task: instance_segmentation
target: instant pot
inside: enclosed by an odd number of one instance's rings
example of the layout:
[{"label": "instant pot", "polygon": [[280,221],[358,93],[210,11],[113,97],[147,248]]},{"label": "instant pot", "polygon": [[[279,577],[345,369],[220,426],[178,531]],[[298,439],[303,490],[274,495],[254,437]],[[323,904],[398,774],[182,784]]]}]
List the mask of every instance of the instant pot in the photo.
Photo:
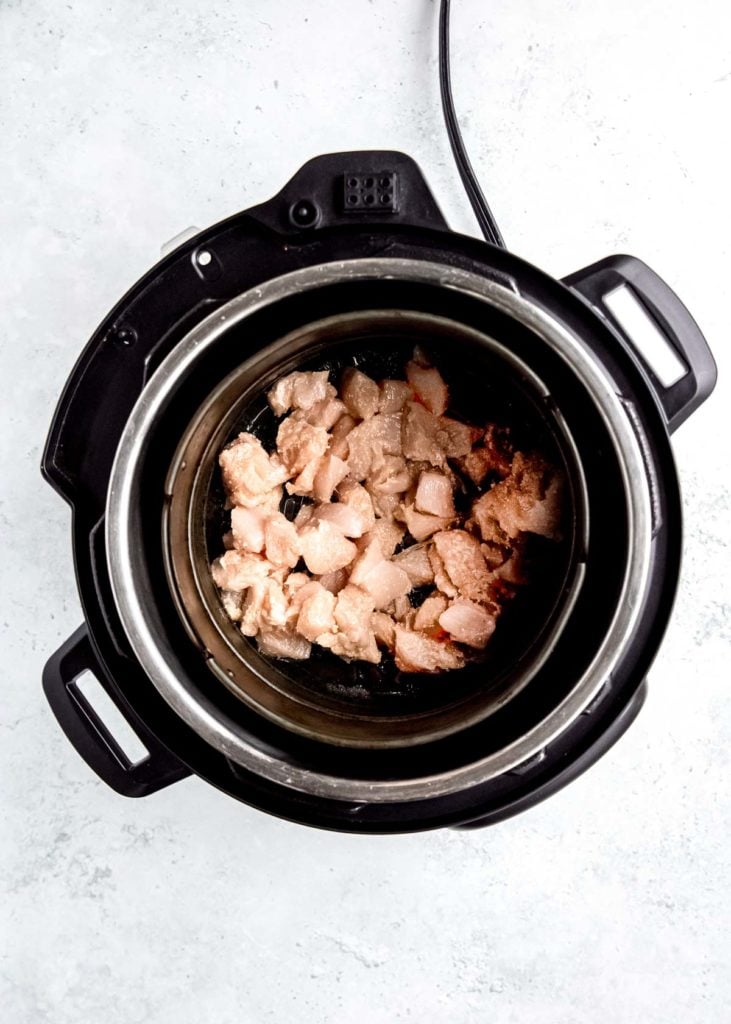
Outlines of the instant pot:
[{"label": "instant pot", "polygon": [[[308,162],[274,198],[188,238],[144,276],[111,311],[85,348],[64,389],[43,454],[43,475],[73,509],[72,544],[85,622],[45,666],[44,689],[57,720],[78,752],[102,779],[123,795],[144,796],[194,773],[244,803],[294,821],[351,832],[395,832],[493,823],[534,804],[576,777],[612,745],[637,715],[645,696],[646,675],[666,627],[678,581],[681,541],[681,498],[668,435],[706,399],[715,384],[715,365],[700,330],[673,291],[641,260],[612,256],[558,281],[500,247],[451,232],[415,161],[398,152],[366,151],[325,155]],[[224,515],[215,455],[242,428],[268,439],[273,427],[263,394],[274,380],[293,369],[360,367],[378,377],[396,374],[415,341],[426,343],[449,383],[457,409],[468,418],[501,419],[551,452],[563,468],[570,496],[568,526],[546,583],[504,633],[486,661],[443,677],[417,677],[323,656],[298,663],[266,659],[228,622],[207,573]],[[613,312],[610,296],[629,292],[668,346],[679,371],[669,377],[652,367]],[[85,671],[93,673],[141,739],[149,755],[132,764],[76,682]]]}]

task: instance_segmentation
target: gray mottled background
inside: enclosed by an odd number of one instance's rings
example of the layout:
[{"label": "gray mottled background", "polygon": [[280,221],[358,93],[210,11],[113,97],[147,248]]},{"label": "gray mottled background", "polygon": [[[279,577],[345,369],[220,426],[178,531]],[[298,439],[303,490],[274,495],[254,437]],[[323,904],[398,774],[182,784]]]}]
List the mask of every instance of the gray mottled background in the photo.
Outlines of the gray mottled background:
[{"label": "gray mottled background", "polygon": [[451,161],[438,107],[434,5],[423,0],[326,2],[2,2],[0,6],[1,338],[2,695],[0,699],[0,1015],[7,1024],[168,1024],[362,1021],[707,1024],[729,1020],[728,926],[729,746],[729,313],[731,14],[726,0],[616,0],[454,0],[454,90],[474,162],[511,248],[560,276],[616,250],[641,255],[681,293],[715,348],[722,376],[716,395],[675,437],[687,515],[686,559],[675,618],[651,676],[650,700],[630,732],[598,766],[559,795],[523,816],[484,832],[365,839],[310,831],[254,812],[193,779],[139,802],[125,801],[97,782],[60,734],[40,694],[41,665],[80,620],[70,552],[68,511],[38,476],[40,451],[55,401],[84,341],[113,302],[156,259],[161,243],[189,224],[207,225],[273,193],[309,156],[335,149],[394,146],[417,157],[455,229],[476,231]]}]

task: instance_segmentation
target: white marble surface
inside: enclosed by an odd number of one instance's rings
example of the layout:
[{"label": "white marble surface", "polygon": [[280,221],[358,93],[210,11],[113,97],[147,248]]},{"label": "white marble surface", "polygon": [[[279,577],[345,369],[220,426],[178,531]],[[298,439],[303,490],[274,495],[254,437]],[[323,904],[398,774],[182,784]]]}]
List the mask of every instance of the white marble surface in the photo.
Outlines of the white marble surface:
[{"label": "white marble surface", "polygon": [[418,0],[209,3],[4,1],[0,7],[0,109],[2,152],[0,519],[4,544],[1,623],[4,674],[0,708],[0,1014],[7,1024],[183,1024],[257,1022],[535,1022],[539,1024],[713,1024],[729,1020],[728,852],[729,848],[729,409],[728,294],[730,213],[728,128],[731,111],[731,10],[725,0],[646,0],[600,4],[587,0],[454,0],[455,90],[473,159],[511,247],[559,276],[617,250],[642,256],[681,292],[716,350],[722,377],[717,393],[674,439],[688,514],[685,569],[673,624],[652,672],[649,702],[627,736],[597,767],[557,796],[523,816],[484,832],[365,839],[306,830],[249,810],[194,779],[136,803],[119,798],[95,779],[59,732],[40,693],[43,661],[80,621],[69,546],[69,514],[37,473],[41,446],[60,388],[86,338],[113,302],[155,260],[161,243],[188,224],[206,225],[271,194],[311,155],[335,149],[395,146],[417,157],[454,227],[475,231],[441,128],[435,60],[436,5]]}]

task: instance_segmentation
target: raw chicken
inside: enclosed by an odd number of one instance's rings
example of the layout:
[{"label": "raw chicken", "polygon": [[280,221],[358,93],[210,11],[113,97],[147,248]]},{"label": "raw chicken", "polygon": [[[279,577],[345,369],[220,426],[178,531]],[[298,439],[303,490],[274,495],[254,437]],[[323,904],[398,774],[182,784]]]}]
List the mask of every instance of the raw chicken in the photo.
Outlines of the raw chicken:
[{"label": "raw chicken", "polygon": [[463,643],[475,648],[484,648],[495,629],[495,617],[488,612],[483,605],[474,602],[460,597],[455,601],[438,616],[439,625],[451,636],[452,640]]},{"label": "raw chicken", "polygon": [[414,502],[415,509],[419,512],[449,519],[454,518],[455,512],[452,486],[448,478],[442,473],[434,471],[428,471],[420,474]]},{"label": "raw chicken", "polygon": [[407,574],[393,562],[384,558],[378,540],[374,540],[354,564],[350,576],[350,581],[372,596],[375,609],[380,610],[389,606],[398,598],[407,594],[411,588],[411,583]]},{"label": "raw chicken", "polygon": [[293,630],[278,628],[269,628],[260,632],[257,637],[257,645],[261,654],[271,657],[304,660],[311,656],[311,644],[303,637]]},{"label": "raw chicken", "polygon": [[438,370],[433,367],[423,365],[412,359],[406,365],[406,375],[409,384],[419,399],[431,413],[440,417],[445,411],[448,405],[449,397],[448,389]]},{"label": "raw chicken", "polygon": [[334,612],[337,598],[319,583],[313,583],[314,590],[308,593],[301,606],[296,626],[298,632],[307,639],[314,642],[322,635],[334,632],[335,627]]},{"label": "raw chicken", "polygon": [[377,611],[372,613],[371,620],[371,628],[374,634],[376,642],[389,649],[393,649],[395,638],[395,624],[391,616],[383,612]]},{"label": "raw chicken", "polygon": [[341,397],[350,414],[358,419],[367,419],[378,412],[380,397],[380,391],[375,381],[357,369],[348,369],[343,372],[341,383]]},{"label": "raw chicken", "polygon": [[374,458],[401,454],[401,413],[377,413],[355,427],[348,435],[349,454],[347,460],[351,476],[358,481],[362,480],[369,474]]},{"label": "raw chicken", "polygon": [[323,520],[318,520],[305,527],[300,536],[301,552],[308,570],[313,574],[320,575],[340,569],[352,562],[357,554],[357,547],[349,540],[333,525]]},{"label": "raw chicken", "polygon": [[240,433],[236,440],[221,451],[219,459],[224,485],[231,504],[252,507],[265,503],[273,491],[288,478],[289,474],[278,455],[268,455],[261,443],[256,437],[248,433]]},{"label": "raw chicken", "polygon": [[405,531],[403,527],[389,519],[382,518],[377,520],[370,530],[364,534],[358,545],[359,549],[365,550],[371,542],[376,541],[384,558],[391,559],[397,547],[402,541]]},{"label": "raw chicken", "polygon": [[330,454],[334,455],[342,459],[347,459],[349,451],[348,435],[356,425],[356,421],[353,417],[346,413],[336,422],[331,431],[331,438],[329,450]]},{"label": "raw chicken", "polygon": [[422,633],[407,629],[400,625],[395,625],[395,658],[397,667],[406,672],[430,673],[461,668],[465,662],[465,656],[454,645],[436,640]]},{"label": "raw chicken", "polygon": [[394,563],[404,570],[409,577],[413,587],[418,587],[434,582],[434,573],[430,559],[427,545],[422,543],[410,546],[394,557]]},{"label": "raw chicken", "polygon": [[562,504],[562,485],[560,477],[538,456],[525,456],[518,451],[513,460],[510,475],[497,483],[474,503],[472,513],[485,541],[496,540],[495,524],[505,536],[514,540],[523,532],[535,533],[553,540],[560,538],[560,524]]},{"label": "raw chicken", "polygon": [[447,576],[462,595],[476,601],[492,602],[491,577],[478,540],[464,530],[455,529],[435,534],[433,540],[434,546],[443,563]]},{"label": "raw chicken", "polygon": [[277,435],[277,448],[282,462],[286,468],[288,476],[294,476],[302,472],[308,464],[316,460],[326,452],[329,442],[329,436],[324,427],[315,426],[293,414],[280,423]]},{"label": "raw chicken", "polygon": [[379,411],[386,413],[400,412],[407,400],[413,399],[413,392],[411,386],[404,381],[387,379],[381,382],[380,388]]},{"label": "raw chicken", "polygon": [[363,533],[367,532],[374,524],[376,519],[372,499],[365,488],[360,484],[347,478],[338,489],[338,496],[341,503],[346,505],[355,511],[361,518],[363,526]]},{"label": "raw chicken", "polygon": [[294,371],[278,381],[267,394],[268,401],[272,409],[277,416],[281,416],[292,408],[303,410],[309,410],[318,403],[335,396],[336,392],[334,387],[328,382],[328,371],[306,372]]},{"label": "raw chicken", "polygon": [[329,502],[335,489],[348,474],[349,470],[346,462],[331,454],[324,454],[318,462],[312,488],[313,497],[320,502]]},{"label": "raw chicken", "polygon": [[266,578],[274,566],[261,555],[254,553],[245,553],[234,549],[227,551],[212,563],[212,573],[214,581],[219,588],[232,591],[241,591]]},{"label": "raw chicken", "polygon": [[272,514],[266,521],[264,527],[264,536],[265,540],[264,549],[266,557],[274,566],[293,568],[297,563],[301,555],[300,542],[297,530],[294,524],[286,519],[282,513],[277,512]]},{"label": "raw chicken", "polygon": [[246,508],[242,506],[235,506],[231,512],[231,521],[233,546],[239,550],[260,553],[264,547],[264,529],[266,521],[271,513],[267,509],[258,508]]},{"label": "raw chicken", "polygon": [[451,519],[422,513],[417,511],[411,506],[401,506],[401,513],[411,536],[418,542],[425,540],[436,532],[444,530],[449,526]]},{"label": "raw chicken", "polygon": [[440,615],[445,612],[449,605],[448,599],[442,594],[436,591],[428,596],[417,610],[414,620],[414,628],[419,631],[430,632],[439,629],[439,623]]},{"label": "raw chicken", "polygon": [[357,510],[343,501],[334,503],[326,503],[319,506],[313,514],[315,519],[330,523],[338,529],[347,538],[359,538],[363,536],[365,519]]}]

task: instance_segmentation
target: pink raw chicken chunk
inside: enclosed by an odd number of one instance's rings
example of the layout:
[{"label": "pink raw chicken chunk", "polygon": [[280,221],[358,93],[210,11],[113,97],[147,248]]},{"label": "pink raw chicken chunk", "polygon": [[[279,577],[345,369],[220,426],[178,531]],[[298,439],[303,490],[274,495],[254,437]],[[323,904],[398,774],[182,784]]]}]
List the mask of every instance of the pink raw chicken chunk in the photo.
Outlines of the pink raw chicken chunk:
[{"label": "pink raw chicken chunk", "polygon": [[338,496],[341,503],[346,505],[360,516],[363,526],[363,533],[367,532],[374,524],[376,520],[372,498],[361,484],[347,478],[338,489]]},{"label": "pink raw chicken chunk", "polygon": [[442,561],[448,577],[462,595],[476,601],[492,602],[491,575],[478,541],[470,534],[463,530],[455,529],[434,534],[433,542],[436,550]]},{"label": "pink raw chicken chunk", "polygon": [[335,396],[336,392],[334,387],[328,383],[328,371],[305,372],[295,371],[281,379],[271,388],[267,395],[270,406],[276,415],[281,416],[292,408],[303,410],[309,410],[318,403]]},{"label": "pink raw chicken chunk", "polygon": [[261,631],[257,637],[257,645],[261,653],[269,657],[286,658],[297,660],[305,660],[311,656],[311,644],[303,637],[293,630],[281,628],[269,628]]},{"label": "pink raw chicken chunk", "polygon": [[359,587],[371,596],[376,609],[380,610],[390,605],[398,598],[408,593],[411,588],[410,580],[406,573],[392,562],[384,558],[378,541],[374,540],[354,564],[350,577],[350,582]]},{"label": "pink raw chicken chunk", "polygon": [[337,598],[319,583],[313,583],[313,589],[307,595],[302,603],[297,622],[297,631],[310,641],[317,641],[320,636],[333,632],[335,627],[334,612]]},{"label": "pink raw chicken chunk", "polygon": [[331,431],[331,437],[329,453],[342,459],[347,460],[349,449],[348,435],[356,425],[356,421],[353,417],[346,413],[336,422]]},{"label": "pink raw chicken chunk", "polygon": [[455,514],[452,486],[450,480],[442,473],[434,471],[421,472],[416,492],[414,504],[417,511],[449,519],[453,518]]},{"label": "pink raw chicken chunk", "polygon": [[319,520],[305,527],[300,536],[300,541],[302,556],[309,571],[316,575],[320,575],[338,570],[352,562],[357,553],[357,547],[349,540],[333,525],[325,521]]},{"label": "pink raw chicken chunk", "polygon": [[413,392],[411,386],[404,381],[387,379],[381,382],[380,388],[379,411],[387,413],[400,412],[406,402],[413,397]]},{"label": "pink raw chicken chunk", "polygon": [[395,658],[397,667],[403,671],[428,673],[456,669],[462,667],[465,662],[464,655],[453,645],[435,640],[425,634],[407,629],[400,625],[395,626]]},{"label": "pink raw chicken chunk", "polygon": [[440,614],[438,622],[444,630],[449,633],[453,640],[463,643],[475,648],[484,648],[495,629],[495,617],[488,612],[483,605],[474,602],[460,597]]},{"label": "pink raw chicken chunk", "polygon": [[448,388],[438,370],[433,367],[423,365],[413,360],[406,364],[406,373],[408,382],[423,404],[436,416],[441,416],[445,411],[448,405],[449,397]]},{"label": "pink raw chicken chunk", "polygon": [[451,518],[435,516],[418,512],[410,505],[402,506],[402,515],[409,532],[417,542],[423,541],[437,532],[445,530],[451,522]]},{"label": "pink raw chicken chunk", "polygon": [[306,466],[324,454],[329,444],[329,436],[325,428],[312,425],[292,414],[280,423],[277,435],[277,446],[282,462],[287,468],[289,475],[293,476],[302,472]]},{"label": "pink raw chicken chunk", "polygon": [[413,587],[419,587],[433,582],[434,574],[430,559],[427,545],[422,543],[410,546],[394,557],[394,563],[404,570],[409,577]]},{"label": "pink raw chicken chunk", "polygon": [[350,473],[355,480],[360,481],[369,474],[374,458],[401,454],[401,413],[380,413],[372,416],[354,428],[348,435],[349,452],[347,461]]},{"label": "pink raw chicken chunk", "polygon": [[214,581],[219,588],[234,591],[241,591],[266,578],[274,566],[259,554],[241,552],[235,549],[227,551],[212,563],[212,573]]},{"label": "pink raw chicken chunk", "polygon": [[242,506],[237,506],[232,509],[231,516],[233,546],[238,549],[251,552],[261,552],[264,547],[264,526],[271,513],[269,510],[260,508],[246,508]]},{"label": "pink raw chicken chunk", "polygon": [[219,459],[224,485],[231,504],[252,507],[270,502],[272,493],[290,476],[277,455],[268,455],[258,439],[249,433],[242,433],[220,453]]},{"label": "pink raw chicken chunk", "polygon": [[324,503],[316,509],[313,514],[314,519],[330,523],[340,531],[346,538],[359,538],[363,536],[365,519],[356,509],[344,502]]},{"label": "pink raw chicken chunk", "polygon": [[449,604],[448,600],[442,593],[435,592],[426,598],[416,612],[414,620],[414,628],[419,631],[430,631],[436,629],[439,625],[440,617],[446,610]]},{"label": "pink raw chicken chunk", "polygon": [[351,415],[359,419],[366,419],[372,416],[378,411],[380,398],[380,391],[375,381],[357,369],[349,368],[344,371],[341,382],[341,398]]},{"label": "pink raw chicken chunk", "polygon": [[335,489],[348,474],[349,470],[347,463],[337,457],[330,454],[324,454],[317,464],[317,468],[314,478],[312,492],[315,499],[320,502],[329,502]]},{"label": "pink raw chicken chunk", "polygon": [[299,537],[296,527],[282,513],[278,512],[272,514],[267,520],[264,527],[265,547],[265,553],[268,560],[275,566],[293,568],[299,560],[301,554]]}]

